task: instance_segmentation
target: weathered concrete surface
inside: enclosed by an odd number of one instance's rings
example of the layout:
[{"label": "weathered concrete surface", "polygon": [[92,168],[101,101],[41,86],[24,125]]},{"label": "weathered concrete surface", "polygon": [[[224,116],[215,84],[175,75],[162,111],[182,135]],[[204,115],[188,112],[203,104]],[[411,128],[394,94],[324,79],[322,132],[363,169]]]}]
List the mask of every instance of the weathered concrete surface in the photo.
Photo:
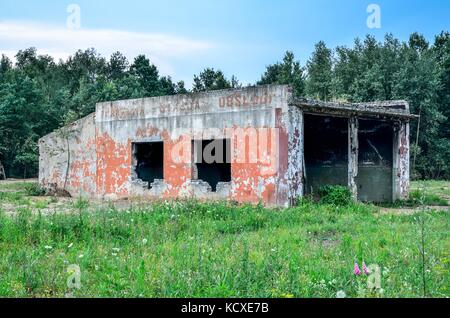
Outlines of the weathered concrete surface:
[{"label": "weathered concrete surface", "polygon": [[358,156],[359,150],[358,129],[359,123],[357,117],[353,116],[349,118],[348,125],[348,186],[352,194],[354,201],[358,200],[357,199],[358,193],[357,181],[356,179],[358,175]]},{"label": "weathered concrete surface", "polygon": [[304,175],[305,171],[304,150],[304,119],[303,112],[297,107],[289,107],[289,127],[288,164],[288,168],[286,180],[289,185],[289,193],[290,205],[295,204],[295,199],[303,196],[304,190]]},{"label": "weathered concrete surface", "polygon": [[71,124],[40,139],[39,144],[39,183],[45,188],[53,192],[66,191],[73,196],[95,197],[97,193],[96,182],[96,149],[95,126],[95,114],[92,114]]},{"label": "weathered concrete surface", "polygon": [[[288,163],[287,103],[291,94],[288,86],[264,86],[237,90],[227,90],[204,93],[99,103],[96,108],[96,113],[40,140],[40,183],[47,188],[64,189],[74,196],[80,195],[109,199],[139,196],[161,198],[194,197],[205,199],[228,199],[240,202],[264,202],[270,205],[288,205],[289,184],[286,178]],[[215,193],[207,183],[192,178],[191,143],[192,139],[231,139],[231,170],[232,182],[219,184]],[[159,180],[150,189],[135,175],[132,143],[164,141],[164,180]]]},{"label": "weathered concrete surface", "polygon": [[[165,199],[176,198],[222,199],[253,203],[262,202],[268,205],[288,206],[305,192],[304,114],[314,114],[352,118],[371,117],[400,122],[400,126],[395,134],[393,167],[395,177],[393,181],[394,197],[403,197],[408,193],[409,173],[409,159],[408,120],[412,117],[402,102],[366,104],[346,104],[326,103],[293,98],[290,87],[282,85],[269,85],[240,89],[99,103],[95,113],[42,138],[39,143],[40,155],[39,181],[42,186],[52,191],[66,191],[73,196],[82,196],[101,199],[116,199],[134,197]],[[193,162],[192,140],[230,139],[231,143],[231,182],[219,182],[216,192],[211,190],[211,185],[203,180],[198,180]],[[154,180],[149,187],[149,183],[139,179],[136,172],[137,161],[133,152],[133,143],[163,142],[163,179]],[[357,162],[356,137],[351,142],[349,159],[352,169],[348,174],[350,181],[357,177],[357,167],[352,163]],[[355,194],[355,184],[353,180],[349,184]]]},{"label": "weathered concrete surface", "polygon": [[410,147],[409,132],[410,126],[409,122],[398,122],[394,124],[394,137],[393,146],[394,150],[393,157],[393,200],[404,199],[408,197],[410,186]]}]

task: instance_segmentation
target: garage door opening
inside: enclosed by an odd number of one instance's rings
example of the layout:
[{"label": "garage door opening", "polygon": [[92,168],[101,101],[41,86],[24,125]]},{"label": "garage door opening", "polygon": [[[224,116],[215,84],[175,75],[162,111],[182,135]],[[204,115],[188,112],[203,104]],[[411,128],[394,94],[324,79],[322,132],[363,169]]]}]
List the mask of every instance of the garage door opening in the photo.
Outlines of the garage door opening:
[{"label": "garage door opening", "polygon": [[327,185],[339,185],[348,186],[348,120],[345,118],[310,115],[304,115],[304,138],[305,170],[306,181],[305,194],[311,194],[317,197],[320,187]]},{"label": "garage door opening", "polygon": [[138,179],[148,183],[148,188],[150,189],[152,183],[156,180],[164,178],[163,173],[163,169],[164,147],[163,142],[147,142],[143,143],[133,143],[133,151],[135,158],[135,171]]},{"label": "garage door opening", "polygon": [[193,152],[193,180],[201,180],[206,182],[210,185],[213,192],[216,192],[218,183],[223,182],[231,182],[231,139],[217,139],[213,140],[193,140],[192,144]]},{"label": "garage door opening", "polygon": [[359,155],[357,184],[358,186],[358,200],[362,201],[379,202],[387,202],[392,201],[393,195],[393,129],[391,123],[377,120],[367,120],[359,119],[359,131],[358,135],[359,143]]}]

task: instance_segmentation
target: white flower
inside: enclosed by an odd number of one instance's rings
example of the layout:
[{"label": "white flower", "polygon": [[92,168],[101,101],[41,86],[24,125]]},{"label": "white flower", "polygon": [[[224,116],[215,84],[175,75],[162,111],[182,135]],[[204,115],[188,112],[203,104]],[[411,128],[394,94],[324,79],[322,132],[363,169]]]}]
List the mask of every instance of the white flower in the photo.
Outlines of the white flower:
[{"label": "white flower", "polygon": [[143,245],[146,245],[148,241],[145,237],[142,241]]},{"label": "white flower", "polygon": [[85,256],[82,254],[81,254],[77,257],[82,258]]},{"label": "white flower", "polygon": [[70,243],[68,246],[68,248],[71,248],[73,245],[73,243]]},{"label": "white flower", "polygon": [[43,247],[48,250],[52,249],[52,246],[50,246],[47,245]]},{"label": "white flower", "polygon": [[346,298],[346,294],[343,290],[339,290],[336,294],[336,298]]}]

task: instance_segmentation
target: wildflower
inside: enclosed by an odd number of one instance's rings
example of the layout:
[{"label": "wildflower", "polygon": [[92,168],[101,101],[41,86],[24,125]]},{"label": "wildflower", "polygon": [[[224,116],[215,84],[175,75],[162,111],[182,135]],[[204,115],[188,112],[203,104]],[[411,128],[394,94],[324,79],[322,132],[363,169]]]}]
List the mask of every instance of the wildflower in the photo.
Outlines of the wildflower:
[{"label": "wildflower", "polygon": [[354,274],[357,276],[361,275],[361,272],[359,266],[357,262],[355,262],[354,267]]},{"label": "wildflower", "polygon": [[73,243],[70,243],[68,246],[68,248],[71,248],[73,245]]},{"label": "wildflower", "polygon": [[336,294],[336,298],[346,298],[346,294],[343,290],[339,290]]},{"label": "wildflower", "polygon": [[369,275],[370,273],[370,272],[365,263],[366,262],[363,262],[362,267],[363,271],[365,275]]},{"label": "wildflower", "polygon": [[52,246],[50,246],[47,245],[43,247],[48,250],[52,249]]},{"label": "wildflower", "polygon": [[82,254],[81,254],[77,257],[82,258],[85,256]]},{"label": "wildflower", "polygon": [[142,241],[143,245],[146,245],[148,241],[145,237]]}]

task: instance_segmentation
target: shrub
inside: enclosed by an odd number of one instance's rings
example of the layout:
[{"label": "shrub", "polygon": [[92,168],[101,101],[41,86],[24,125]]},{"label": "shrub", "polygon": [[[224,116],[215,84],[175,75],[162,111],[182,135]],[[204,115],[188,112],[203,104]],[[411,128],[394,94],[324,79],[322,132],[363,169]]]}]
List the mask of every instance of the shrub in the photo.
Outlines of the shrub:
[{"label": "shrub", "polygon": [[352,196],[350,191],[347,187],[343,186],[335,185],[326,185],[319,188],[320,203],[326,204],[330,204],[338,206],[345,206],[349,205],[352,201]]},{"label": "shrub", "polygon": [[37,183],[28,183],[24,185],[24,187],[25,193],[29,196],[41,196],[45,194],[45,190]]}]

